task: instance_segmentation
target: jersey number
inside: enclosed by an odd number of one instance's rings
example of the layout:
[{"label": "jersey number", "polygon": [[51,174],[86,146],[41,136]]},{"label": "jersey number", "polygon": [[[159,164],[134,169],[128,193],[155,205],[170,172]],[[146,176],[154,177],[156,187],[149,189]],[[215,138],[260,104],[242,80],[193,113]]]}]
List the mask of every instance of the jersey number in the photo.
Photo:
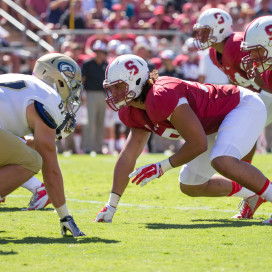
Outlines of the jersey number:
[{"label": "jersey number", "polygon": [[58,107],[61,111],[61,113],[62,115],[65,111],[64,107],[64,103],[62,100],[61,102],[58,106]]},{"label": "jersey number", "polygon": [[10,82],[0,83],[0,87],[9,88],[15,90],[20,90],[26,88],[27,86],[25,82],[26,81],[19,80],[21,81]]}]

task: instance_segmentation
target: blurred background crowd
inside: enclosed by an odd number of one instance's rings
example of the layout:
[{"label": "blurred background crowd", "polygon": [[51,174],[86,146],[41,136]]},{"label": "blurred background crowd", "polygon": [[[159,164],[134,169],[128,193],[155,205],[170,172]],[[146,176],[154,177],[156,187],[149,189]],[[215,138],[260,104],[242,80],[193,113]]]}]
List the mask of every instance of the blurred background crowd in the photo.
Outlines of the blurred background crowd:
[{"label": "blurred background crowd", "polygon": [[[117,113],[108,108],[104,100],[103,81],[107,64],[118,55],[133,53],[146,60],[151,71],[157,69],[160,75],[172,76],[191,81],[198,81],[202,83],[227,84],[229,79],[212,64],[207,51],[197,52],[193,44],[192,32],[193,26],[201,13],[210,8],[219,8],[229,12],[233,19],[233,30],[243,32],[248,24],[256,17],[272,14],[272,0],[228,0],[222,1],[210,0],[103,0],[7,0],[1,2],[1,15],[8,13],[21,24],[24,34],[28,31],[38,34],[54,51],[60,52],[68,55],[76,61],[82,69],[83,80],[84,84],[83,105],[77,115],[77,125],[75,133],[58,143],[58,151],[63,152],[99,154],[111,154],[118,153],[123,146],[129,130],[121,124]],[[17,39],[18,33],[7,16],[0,16],[0,75],[11,72],[18,73],[31,74],[36,60],[44,52],[40,45],[28,45],[23,37],[23,46]],[[182,142],[161,139],[153,134],[146,148],[146,152],[162,152],[166,150],[173,151],[179,148]],[[257,152],[271,152],[272,146],[271,128],[268,127],[259,140]],[[9,2],[13,2],[27,12],[26,16],[12,8]],[[39,26],[31,21],[27,21],[25,17],[33,17],[43,24],[43,32]]]}]

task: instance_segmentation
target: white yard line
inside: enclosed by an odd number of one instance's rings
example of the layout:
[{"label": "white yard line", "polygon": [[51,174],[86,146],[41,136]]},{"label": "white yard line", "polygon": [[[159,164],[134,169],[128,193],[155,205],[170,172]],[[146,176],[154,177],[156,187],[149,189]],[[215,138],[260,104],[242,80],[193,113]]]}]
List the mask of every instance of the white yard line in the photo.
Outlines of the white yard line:
[{"label": "white yard line", "polygon": [[[213,208],[207,207],[209,206],[195,207],[191,207],[183,206],[181,207],[177,206],[171,207],[155,205],[156,206],[150,205],[135,204],[125,203],[119,203],[118,206],[133,207],[144,209],[167,209],[182,210],[207,211],[217,212],[232,213],[236,213],[239,211],[237,210],[225,210]],[[85,200],[73,199],[67,198],[67,201],[80,203],[99,204],[103,205],[106,203],[104,202],[99,201]],[[16,198],[29,198],[29,196],[23,195],[8,195],[7,199],[11,197]],[[271,213],[260,213],[256,212],[255,214],[271,215]]]}]

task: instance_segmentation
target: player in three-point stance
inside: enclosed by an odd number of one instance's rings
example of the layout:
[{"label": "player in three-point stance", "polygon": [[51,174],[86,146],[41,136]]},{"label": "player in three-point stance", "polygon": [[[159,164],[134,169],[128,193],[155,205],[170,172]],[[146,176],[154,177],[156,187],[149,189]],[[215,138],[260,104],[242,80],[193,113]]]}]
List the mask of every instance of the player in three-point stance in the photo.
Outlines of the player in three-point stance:
[{"label": "player in three-point stance", "polygon": [[[77,226],[73,218],[69,213],[66,203],[63,185],[63,180],[57,157],[55,141],[60,135],[72,132],[75,126],[75,114],[81,103],[80,97],[82,88],[81,75],[81,71],[75,61],[65,55],[56,53],[51,53],[43,56],[37,60],[33,71],[33,75],[11,74],[5,74],[0,76],[0,151],[0,198],[4,197],[20,186],[29,179],[41,169],[47,193],[59,216],[62,235],[66,235],[68,229],[74,237],[85,235]],[[29,134],[34,134],[34,150],[18,138]]]},{"label": "player in three-point stance", "polygon": [[[228,196],[233,190],[232,180],[236,180],[241,189],[240,196],[245,197],[256,194],[271,202],[272,198],[272,186],[269,180],[255,167],[240,160],[252,149],[264,127],[267,116],[265,105],[256,93],[242,87],[231,85],[216,85],[188,82],[172,77],[159,77],[155,70],[150,75],[146,62],[140,57],[133,55],[125,55],[117,57],[107,68],[104,85],[107,95],[106,101],[112,109],[119,111],[119,117],[124,124],[131,128],[127,141],[117,160],[114,171],[112,189],[108,203],[96,216],[94,222],[111,222],[119,200],[128,185],[129,179],[133,177],[132,182],[143,186],[152,180],[160,177],[173,168],[181,167],[179,178],[181,191],[190,196],[204,196],[211,197]],[[137,159],[140,155],[152,132],[171,139],[178,139],[182,138],[186,141],[175,154],[165,160],[152,164],[143,166],[133,171]],[[222,174],[217,176],[216,172]]]},{"label": "player in three-point stance", "polygon": [[[233,32],[231,15],[222,9],[213,8],[203,12],[198,19],[193,28],[195,40],[195,46],[200,50],[204,50],[209,48],[209,55],[213,63],[227,75],[231,84],[232,84],[244,87],[258,93],[265,104],[268,112],[268,117],[266,125],[270,124],[272,120],[272,109],[271,105],[272,99],[265,88],[263,80],[259,77],[257,77],[253,80],[248,78],[247,74],[242,65],[242,59],[247,53],[240,49],[242,41],[243,41],[244,33],[240,32]],[[232,218],[242,218],[251,219],[257,209],[265,200],[257,195],[253,195],[243,199],[240,204],[241,210]],[[242,160],[251,163],[256,149],[256,144],[253,148]],[[233,191],[231,192],[231,196],[240,196],[239,192],[241,188],[233,180]],[[268,106],[269,103],[270,109]]]}]

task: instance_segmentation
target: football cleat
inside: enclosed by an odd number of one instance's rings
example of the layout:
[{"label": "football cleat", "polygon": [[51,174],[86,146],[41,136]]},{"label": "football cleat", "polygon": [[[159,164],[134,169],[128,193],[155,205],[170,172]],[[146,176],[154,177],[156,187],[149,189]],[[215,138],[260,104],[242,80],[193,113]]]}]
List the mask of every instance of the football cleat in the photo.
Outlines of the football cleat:
[{"label": "football cleat", "polygon": [[37,210],[45,208],[47,205],[51,203],[50,199],[49,199],[48,195],[44,186],[44,184],[42,184],[41,187],[37,188],[35,193],[31,198],[27,210]]},{"label": "football cleat", "polygon": [[268,219],[262,222],[264,224],[272,224],[272,216],[271,214],[271,218]]},{"label": "football cleat", "polygon": [[238,206],[239,212],[234,216],[231,218],[238,219],[253,219],[253,216],[255,212],[262,203],[266,202],[267,201],[258,195],[253,195],[253,196],[246,198],[242,199]]}]

